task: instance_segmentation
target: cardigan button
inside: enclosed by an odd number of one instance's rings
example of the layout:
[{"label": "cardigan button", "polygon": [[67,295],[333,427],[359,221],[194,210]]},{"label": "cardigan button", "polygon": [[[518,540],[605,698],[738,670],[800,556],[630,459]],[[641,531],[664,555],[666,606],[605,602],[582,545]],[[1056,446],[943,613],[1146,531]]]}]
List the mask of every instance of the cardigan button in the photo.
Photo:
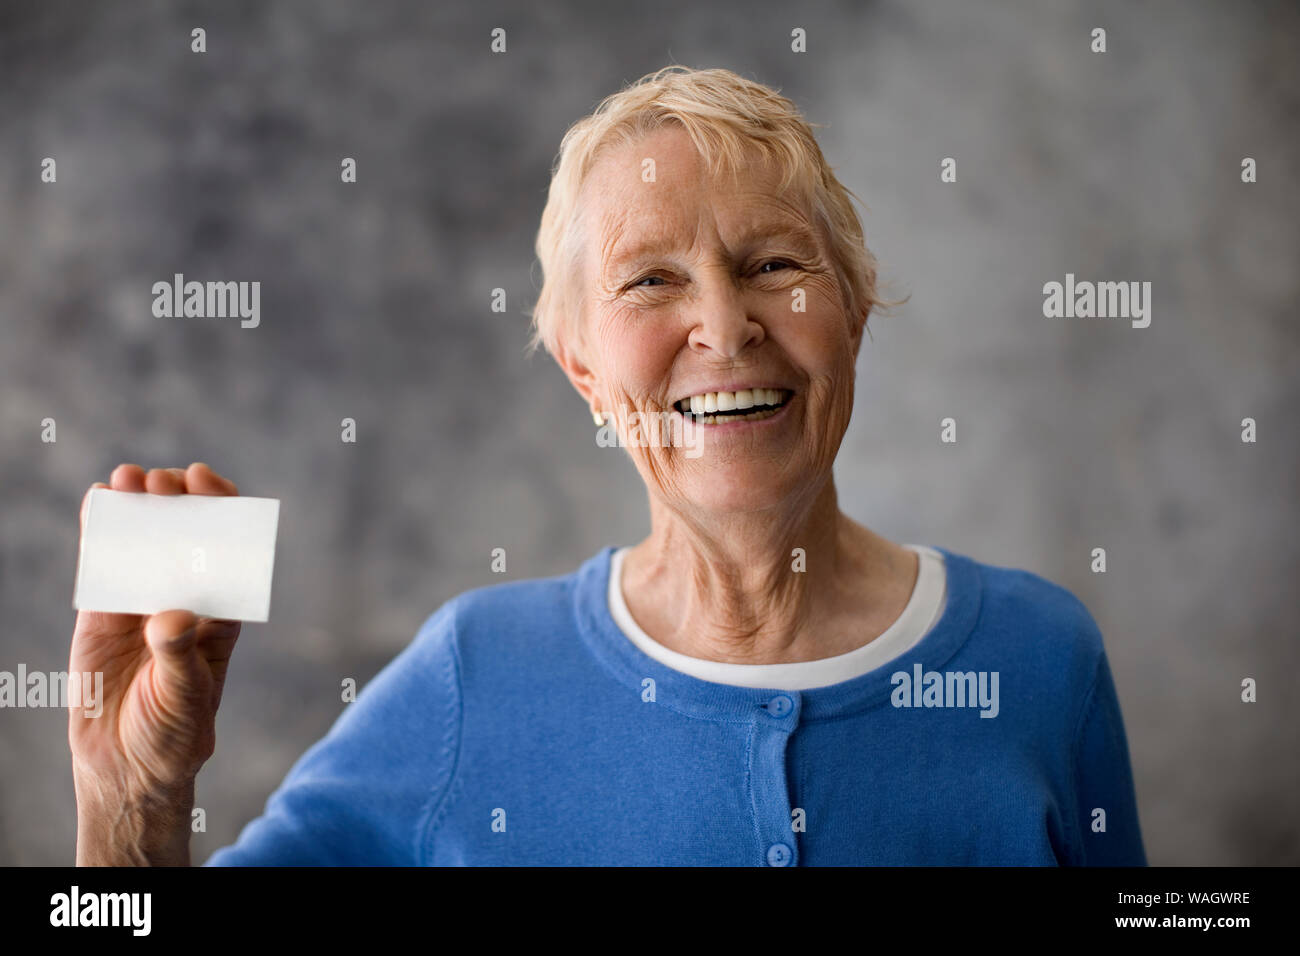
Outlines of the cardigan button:
[{"label": "cardigan button", "polygon": [[792,851],[790,847],[783,843],[777,843],[768,848],[767,855],[767,861],[770,866],[779,867],[788,866],[792,859]]},{"label": "cardigan button", "polygon": [[773,698],[767,703],[766,708],[772,716],[779,718],[783,718],[789,715],[793,710],[793,702],[788,696],[780,695]]}]

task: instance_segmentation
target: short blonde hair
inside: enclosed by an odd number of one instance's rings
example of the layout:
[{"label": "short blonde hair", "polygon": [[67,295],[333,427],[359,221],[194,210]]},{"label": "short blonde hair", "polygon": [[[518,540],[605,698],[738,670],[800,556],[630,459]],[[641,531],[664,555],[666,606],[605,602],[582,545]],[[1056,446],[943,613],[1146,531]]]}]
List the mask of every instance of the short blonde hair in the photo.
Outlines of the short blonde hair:
[{"label": "short blonde hair", "polygon": [[847,310],[864,324],[871,311],[891,304],[877,297],[875,258],[865,246],[862,225],[850,199],[859,198],[840,183],[825,160],[811,128],[793,102],[772,89],[725,69],[697,70],[673,64],[647,76],[604,99],[593,113],[574,124],[566,133],[559,148],[535,246],[543,273],[543,284],[532,314],[533,329],[530,351],[541,345],[554,356],[561,326],[573,312],[565,300],[565,287],[577,264],[578,244],[574,241],[578,219],[577,201],[582,185],[600,153],[610,145],[625,144],[672,122],[682,126],[712,173],[740,173],[754,147],[775,162],[782,175],[781,190],[794,185],[810,203],[815,220],[825,229]]}]

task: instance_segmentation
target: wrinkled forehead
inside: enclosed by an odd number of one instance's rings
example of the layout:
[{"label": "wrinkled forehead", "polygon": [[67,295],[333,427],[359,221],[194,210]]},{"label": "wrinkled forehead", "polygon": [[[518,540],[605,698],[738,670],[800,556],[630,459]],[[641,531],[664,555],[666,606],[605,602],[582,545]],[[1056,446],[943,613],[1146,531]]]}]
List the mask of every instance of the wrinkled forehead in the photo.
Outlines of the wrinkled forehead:
[{"label": "wrinkled forehead", "polygon": [[673,244],[707,220],[728,240],[743,242],[770,233],[802,234],[815,245],[824,238],[814,222],[809,198],[796,185],[783,183],[784,171],[776,161],[755,146],[737,167],[711,169],[683,131],[659,131],[633,141],[605,147],[593,164],[578,196],[575,237],[578,245],[595,254],[597,268],[638,249]]}]

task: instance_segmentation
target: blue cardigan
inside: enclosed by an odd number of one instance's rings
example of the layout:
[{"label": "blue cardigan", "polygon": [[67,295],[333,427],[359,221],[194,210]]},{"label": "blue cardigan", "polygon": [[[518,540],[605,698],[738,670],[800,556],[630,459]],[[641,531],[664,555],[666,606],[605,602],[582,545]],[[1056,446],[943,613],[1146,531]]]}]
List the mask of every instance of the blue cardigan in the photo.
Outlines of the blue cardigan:
[{"label": "blue cardigan", "polygon": [[235,844],[216,851],[206,865],[1146,865],[1121,713],[1099,630],[1085,606],[1067,590],[1028,572],[990,566],[946,550],[948,598],[942,618],[912,650],[876,670],[833,686],[805,691],[751,689],[707,682],[668,668],[637,650],[612,621],[606,600],[611,548],[605,548],[567,576],[505,583],[468,592],[443,605],[298,762]]}]

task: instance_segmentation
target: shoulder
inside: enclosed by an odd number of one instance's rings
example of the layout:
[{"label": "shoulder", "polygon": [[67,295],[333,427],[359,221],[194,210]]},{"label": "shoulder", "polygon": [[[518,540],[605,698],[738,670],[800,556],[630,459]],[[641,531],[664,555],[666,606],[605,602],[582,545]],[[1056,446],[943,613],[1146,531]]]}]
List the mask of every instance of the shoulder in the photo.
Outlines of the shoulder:
[{"label": "shoulder", "polygon": [[1019,630],[1030,629],[1041,632],[1044,638],[1079,643],[1094,651],[1101,651],[1101,634],[1094,618],[1084,602],[1067,587],[1029,570],[984,563],[978,563],[984,585],[983,599],[988,613],[1004,624],[1015,624]]},{"label": "shoulder", "polygon": [[979,614],[976,633],[985,646],[1030,668],[1041,671],[1045,678],[1066,681],[1078,695],[1087,692],[1105,655],[1103,636],[1095,618],[1082,600],[1068,588],[1032,571],[964,558],[975,564],[981,585]]},{"label": "shoulder", "polygon": [[421,657],[454,655],[459,662],[476,656],[486,662],[507,661],[521,667],[569,643],[577,628],[576,605],[582,594],[588,598],[598,590],[595,581],[607,561],[607,548],[585,561],[580,567],[566,574],[504,582],[468,590],[447,601],[424,621],[410,649]]},{"label": "shoulder", "polygon": [[486,693],[496,698],[516,692],[519,682],[564,669],[565,654],[574,654],[575,590],[581,575],[601,558],[599,554],[568,575],[507,582],[466,591],[445,602],[424,620],[412,640],[365,686],[340,720],[343,730],[392,727],[403,724],[426,726],[432,720],[456,728],[466,699]]},{"label": "shoulder", "polygon": [[557,619],[572,617],[575,594],[582,576],[601,556],[597,555],[572,572],[561,575],[504,582],[480,587],[463,592],[447,602],[429,617],[421,629],[421,635],[453,629],[463,634],[512,631],[540,622],[555,623]]}]

